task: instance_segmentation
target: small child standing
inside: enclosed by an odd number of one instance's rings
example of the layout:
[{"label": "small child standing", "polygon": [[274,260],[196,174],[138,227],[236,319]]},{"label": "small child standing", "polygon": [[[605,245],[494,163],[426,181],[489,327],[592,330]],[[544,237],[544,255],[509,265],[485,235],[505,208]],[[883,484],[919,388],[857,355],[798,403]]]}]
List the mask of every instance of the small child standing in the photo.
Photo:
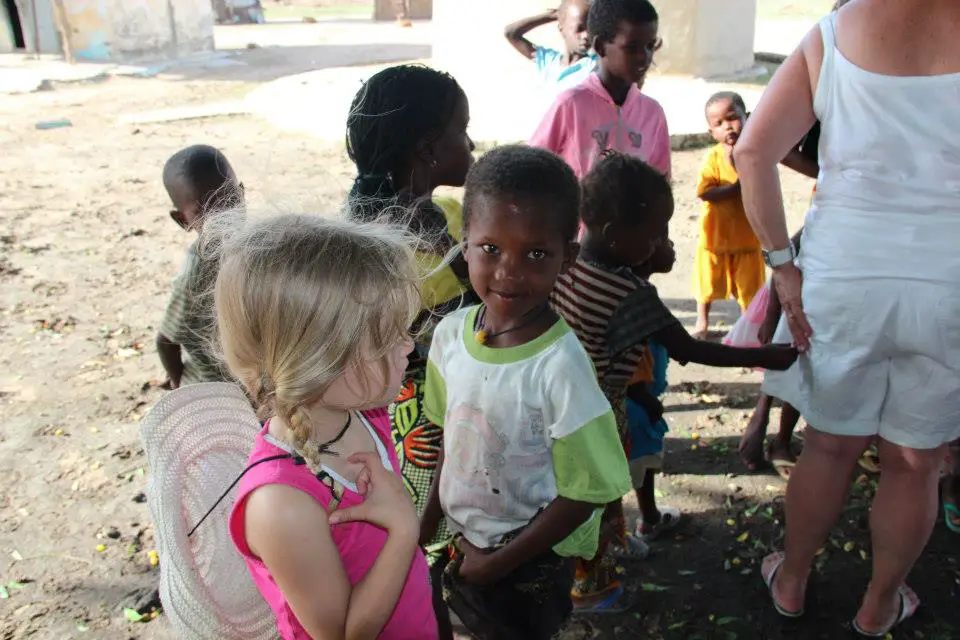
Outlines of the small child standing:
[{"label": "small child standing", "polygon": [[436,328],[429,358],[425,406],[428,418],[444,429],[444,457],[439,474],[438,499],[456,538],[456,556],[444,575],[444,598],[472,634],[483,639],[520,638],[546,640],[555,634],[572,610],[573,558],[590,558],[596,554],[603,505],[621,498],[631,486],[611,407],[598,386],[590,358],[566,322],[551,308],[549,298],[557,278],[575,261],[580,189],[572,170],[554,154],[524,146],[504,146],[488,152],[468,174],[464,200],[465,250],[471,284],[483,303],[448,315]]},{"label": "small child standing", "polygon": [[[553,88],[558,92],[576,85],[583,81],[596,67],[596,57],[590,51],[590,41],[587,29],[587,18],[590,5],[589,0],[562,0],[559,7],[541,14],[522,19],[507,26],[504,34],[508,42],[522,55],[535,63],[536,69],[544,84],[549,88]],[[525,37],[530,30],[556,21],[563,40],[565,51],[561,52],[551,48],[534,44]]]},{"label": "small child standing", "polygon": [[[181,270],[173,284],[173,290],[156,339],[157,350],[172,389],[191,383],[224,381],[227,377],[210,350],[213,325],[212,300],[206,295],[216,278],[216,262],[200,258],[197,239],[189,248]],[[243,189],[225,155],[216,148],[206,145],[194,145],[177,152],[166,163],[163,170],[163,183],[173,205],[170,216],[184,231],[201,233],[205,219],[211,213],[240,207],[243,203]]]},{"label": "small child standing", "polygon": [[658,33],[658,14],[649,0],[594,0],[589,11],[588,26],[599,61],[597,72],[590,74],[580,85],[561,93],[529,141],[531,145],[552,151],[566,160],[581,179],[607,150],[616,150],[640,158],[669,178],[671,171],[670,141],[665,114],[659,103],[641,92],[637,85],[642,82],[661,43]]},{"label": "small child standing", "polygon": [[276,616],[278,634],[285,640],[338,637],[415,640],[438,638],[425,557],[418,547],[419,521],[400,476],[385,406],[397,393],[413,345],[407,329],[419,305],[419,274],[410,236],[402,229],[379,224],[361,225],[309,215],[286,215],[225,229],[221,263],[214,295],[221,344],[227,366],[269,418],[256,436],[229,521],[229,531],[258,588]]},{"label": "small child standing", "polygon": [[694,269],[694,291],[699,310],[694,335],[699,338],[707,337],[709,330],[709,316],[712,303],[734,297],[744,313],[764,284],[765,270],[760,244],[746,216],[742,200],[739,178],[734,165],[732,154],[746,119],[746,108],[741,96],[732,92],[722,92],[712,95],[705,106],[706,116],[711,135],[717,143],[707,154],[701,170],[696,194],[704,203]]},{"label": "small child standing", "polygon": [[[668,225],[675,208],[670,184],[659,171],[631,155],[608,152],[584,179],[581,218],[585,227],[580,258],[558,281],[551,300],[570,325],[593,360],[600,384],[614,410],[625,456],[630,458],[632,445],[624,401],[629,397],[646,413],[650,426],[660,424],[664,409],[644,382],[631,383],[650,341],[660,344],[670,357],[682,363],[693,362],[724,367],[761,366],[778,370],[787,369],[797,357],[796,349],[785,347],[736,349],[693,339],[660,299],[654,286],[636,275],[636,269],[649,262],[661,246],[669,243]],[[622,505],[618,499],[606,509],[598,556],[578,566],[575,594],[584,612],[620,610],[623,591],[612,556],[619,547],[629,553],[636,545],[627,546]],[[638,538],[652,537],[676,523],[680,515],[673,510],[667,516],[656,507],[654,486],[655,470],[646,464],[643,456],[630,472],[644,511],[635,531]],[[653,434],[643,446],[662,452],[663,433]]]}]

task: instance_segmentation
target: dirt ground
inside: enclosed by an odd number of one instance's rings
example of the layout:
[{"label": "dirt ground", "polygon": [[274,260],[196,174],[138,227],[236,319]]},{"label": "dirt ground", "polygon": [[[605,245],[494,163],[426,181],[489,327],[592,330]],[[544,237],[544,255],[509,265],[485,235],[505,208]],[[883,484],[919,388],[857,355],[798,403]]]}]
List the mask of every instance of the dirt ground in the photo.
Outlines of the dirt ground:
[{"label": "dirt ground", "polygon": [[[0,436],[0,638],[172,639],[162,617],[148,622],[130,622],[122,612],[155,586],[158,572],[149,563],[154,537],[143,493],[148,473],[138,435],[138,420],[160,396],[162,372],[152,343],[172,278],[191,239],[170,221],[159,178],[164,159],[183,145],[205,141],[225,149],[245,184],[254,209],[334,212],[341,201],[353,173],[342,148],[275,131],[249,116],[119,127],[114,118],[122,113],[238,97],[251,87],[239,83],[114,79],[102,83],[56,87],[54,91],[0,98],[0,313],[0,400],[5,414]],[[850,507],[818,561],[805,621],[785,627],[773,614],[758,574],[758,560],[781,540],[783,483],[770,472],[747,476],[736,455],[736,442],[756,397],[760,376],[755,373],[672,366],[666,402],[670,427],[666,474],[659,482],[660,503],[682,508],[686,521],[675,536],[657,543],[652,559],[627,566],[626,576],[638,599],[632,614],[578,621],[571,637],[702,639],[842,638],[870,573],[866,501],[875,489],[873,477],[855,481]],[[896,636],[945,640],[960,637],[956,541],[941,524],[911,580],[928,606]],[[672,228],[679,258],[675,272],[656,280],[664,297],[689,326],[693,324],[690,282],[698,207],[693,194],[701,151],[684,151],[674,157],[677,209]],[[794,228],[798,225],[812,186],[808,180],[784,172],[784,187]],[[733,323],[737,311],[728,304],[714,314],[721,330]],[[34,123],[59,118],[71,119],[73,127],[42,131]]]}]

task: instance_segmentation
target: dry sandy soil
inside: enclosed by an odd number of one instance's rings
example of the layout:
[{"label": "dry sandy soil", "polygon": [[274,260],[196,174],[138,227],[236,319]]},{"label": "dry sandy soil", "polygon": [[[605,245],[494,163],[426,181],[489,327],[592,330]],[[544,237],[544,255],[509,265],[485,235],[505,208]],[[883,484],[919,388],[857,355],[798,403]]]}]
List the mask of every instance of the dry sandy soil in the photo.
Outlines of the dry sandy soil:
[{"label": "dry sandy soil", "polygon": [[[138,436],[138,420],[163,393],[157,386],[163,375],[152,344],[172,277],[191,238],[170,222],[159,178],[164,159],[186,143],[207,142],[225,149],[246,185],[255,208],[334,212],[351,180],[351,169],[342,148],[271,130],[256,118],[236,117],[132,127],[115,125],[117,114],[238,97],[250,87],[240,83],[115,79],[103,83],[57,87],[54,91],[0,99],[0,194],[0,400],[5,414],[0,437],[0,638],[172,638],[162,618],[133,624],[122,613],[156,585],[157,571],[148,561],[154,538],[143,494],[148,473]],[[869,574],[866,500],[874,490],[873,477],[856,481],[851,505],[819,559],[805,622],[785,627],[773,616],[758,574],[758,559],[781,541],[783,483],[770,472],[746,476],[736,454],[736,442],[758,391],[757,373],[674,366],[666,402],[670,427],[666,474],[659,482],[660,503],[683,508],[687,520],[674,537],[658,542],[651,560],[628,566],[627,578],[638,599],[633,614],[582,621],[568,636],[675,638],[841,638]],[[897,638],[959,638],[957,542],[939,523],[933,541],[911,580],[928,606]],[[689,288],[698,206],[692,193],[701,151],[685,151],[675,155],[677,210],[672,227],[679,257],[675,271],[657,281],[665,298],[688,325],[693,323]],[[792,225],[798,225],[812,185],[806,179],[783,174]],[[69,117],[73,127],[44,131],[34,129],[35,121]],[[737,313],[728,304],[714,316],[729,327]]]}]

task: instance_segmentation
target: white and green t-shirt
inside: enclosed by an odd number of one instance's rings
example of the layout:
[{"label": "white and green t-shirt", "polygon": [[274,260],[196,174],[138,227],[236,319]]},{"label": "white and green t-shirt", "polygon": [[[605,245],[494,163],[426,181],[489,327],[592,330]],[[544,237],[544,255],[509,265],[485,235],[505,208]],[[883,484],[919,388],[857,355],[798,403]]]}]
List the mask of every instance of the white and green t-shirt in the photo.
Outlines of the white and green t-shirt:
[{"label": "white and green t-shirt", "polygon": [[445,317],[436,328],[429,354],[423,410],[431,421],[444,429],[444,461],[440,484],[440,501],[452,531],[462,533],[471,544],[484,549],[497,545],[505,534],[526,525],[558,496],[599,506],[591,518],[553,549],[562,556],[592,558],[597,552],[601,506],[624,496],[631,488],[629,471],[611,408],[598,385],[591,360],[568,325],[561,318],[551,329],[529,343],[514,348],[491,348],[476,342],[473,329],[479,307],[469,307]]}]

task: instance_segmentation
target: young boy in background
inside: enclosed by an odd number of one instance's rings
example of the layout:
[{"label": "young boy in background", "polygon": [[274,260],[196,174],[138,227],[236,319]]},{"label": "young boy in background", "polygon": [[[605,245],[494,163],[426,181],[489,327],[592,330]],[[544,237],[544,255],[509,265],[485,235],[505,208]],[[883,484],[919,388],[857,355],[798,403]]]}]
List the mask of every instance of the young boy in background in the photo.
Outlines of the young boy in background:
[{"label": "young boy in background", "polygon": [[697,186],[697,195],[703,202],[703,214],[700,220],[700,230],[695,262],[694,292],[698,305],[698,315],[694,336],[702,339],[708,335],[710,310],[713,302],[730,298],[735,298],[744,314],[754,297],[764,285],[766,273],[759,242],[746,216],[741,195],[740,181],[732,157],[733,151],[746,120],[746,109],[742,96],[732,92],[719,92],[710,97],[705,107],[705,114],[710,132],[716,143],[706,154]]},{"label": "young boy in background", "polygon": [[[559,92],[582,82],[596,67],[596,56],[590,52],[590,43],[587,31],[587,19],[589,7],[589,0],[563,0],[559,7],[541,14],[520,20],[505,27],[505,36],[509,43],[522,55],[534,62],[539,75],[546,86]],[[529,31],[555,21],[564,41],[564,52],[532,43],[525,36]]]},{"label": "young boy in background", "polygon": [[[202,259],[198,251],[198,238],[189,248],[180,272],[174,281],[172,293],[157,336],[157,350],[172,390],[187,384],[226,380],[226,375],[210,352],[209,345],[213,324],[212,296],[206,294],[216,276],[216,265]],[[208,214],[243,205],[243,188],[226,157],[216,148],[206,145],[194,145],[177,152],[166,163],[163,170],[163,182],[174,208],[170,213],[172,219],[184,230],[199,233]]]},{"label": "young boy in background", "polygon": [[607,151],[614,150],[639,158],[655,168],[669,179],[671,172],[670,142],[665,112],[657,101],[641,93],[637,85],[642,82],[661,43],[658,33],[658,13],[649,0],[593,0],[589,11],[588,24],[594,50],[599,57],[597,73],[590,73],[581,84],[560,94],[529,141],[530,145],[550,150],[566,160],[581,180]]}]

